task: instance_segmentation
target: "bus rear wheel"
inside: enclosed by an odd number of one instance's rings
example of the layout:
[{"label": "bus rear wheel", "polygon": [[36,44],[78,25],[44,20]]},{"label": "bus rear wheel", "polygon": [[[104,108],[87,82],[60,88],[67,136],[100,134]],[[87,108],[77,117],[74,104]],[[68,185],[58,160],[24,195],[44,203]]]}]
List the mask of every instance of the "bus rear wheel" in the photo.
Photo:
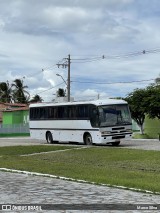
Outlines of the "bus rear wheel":
[{"label": "bus rear wheel", "polygon": [[85,145],[92,145],[92,136],[88,133],[84,135],[84,141]]},{"label": "bus rear wheel", "polygon": [[47,143],[52,144],[53,142],[53,138],[51,132],[48,132],[46,136],[47,142]]}]

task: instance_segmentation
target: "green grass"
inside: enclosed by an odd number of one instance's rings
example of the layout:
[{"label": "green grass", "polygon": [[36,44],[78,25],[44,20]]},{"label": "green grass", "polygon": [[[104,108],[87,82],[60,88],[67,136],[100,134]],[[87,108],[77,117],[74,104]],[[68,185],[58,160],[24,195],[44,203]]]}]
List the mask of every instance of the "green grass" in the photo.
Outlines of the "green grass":
[{"label": "green grass", "polygon": [[[160,152],[158,151],[132,150],[134,149],[123,149],[115,147],[91,147],[84,149],[77,149],[72,150],[73,146],[44,146],[7,147],[0,147],[0,155],[2,156],[0,159],[0,167],[21,170],[51,174],[66,177],[84,180],[92,182],[108,184],[128,187],[139,188],[143,190],[149,190],[155,192],[160,192]],[[59,152],[28,156],[19,156],[23,154],[63,149],[68,149],[70,148],[72,149],[65,152]]]},{"label": "green grass", "polygon": [[135,134],[131,137],[134,139],[150,139],[150,136],[146,134],[143,134],[143,135],[139,133],[133,133]]},{"label": "green grass", "polygon": [[61,150],[70,149],[77,148],[74,146],[61,146],[39,145],[35,146],[34,145],[30,146],[16,146],[4,147],[0,147],[0,156],[4,156],[6,155],[10,156],[15,155],[17,156],[22,155],[36,153],[47,152]]},{"label": "green grass", "polygon": [[0,137],[14,137],[21,136],[19,137],[23,136],[21,137],[26,136],[30,136],[30,133],[0,133]]},{"label": "green grass", "polygon": [[147,117],[146,115],[144,129],[145,129],[145,133],[150,137],[148,138],[154,138],[158,139],[159,138],[160,130],[160,119],[149,119],[148,115]]}]

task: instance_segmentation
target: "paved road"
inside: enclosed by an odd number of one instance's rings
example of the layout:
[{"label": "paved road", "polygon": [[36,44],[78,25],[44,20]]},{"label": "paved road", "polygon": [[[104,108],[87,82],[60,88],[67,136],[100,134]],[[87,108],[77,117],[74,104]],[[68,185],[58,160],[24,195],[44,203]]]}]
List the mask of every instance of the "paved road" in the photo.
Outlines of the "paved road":
[{"label": "paved road", "polygon": [[[127,204],[136,204],[135,208],[137,204],[156,204],[160,203],[160,195],[153,195],[144,193],[134,192],[127,190],[106,187],[104,186],[97,186],[90,184],[79,183],[57,179],[51,178],[32,176],[21,174],[12,173],[0,172],[0,176],[1,180],[0,185],[0,192],[1,204],[13,203],[16,204],[63,204],[82,204],[82,206],[85,204],[124,204],[124,209],[127,208]],[[55,211],[58,212],[65,212],[63,211]],[[134,211],[127,211],[130,212],[136,212]],[[95,210],[91,212],[96,212]]]},{"label": "paved road", "polygon": [[128,141],[124,141],[122,142],[120,147],[123,148],[137,149],[150,150],[155,150],[160,151],[160,141],[156,139],[153,140],[152,138],[152,140],[148,139],[147,140],[145,139],[138,140],[134,139]]},{"label": "paved road", "polygon": [[26,145],[39,145],[46,144],[46,141],[40,140],[32,139],[29,137],[15,137],[11,138],[0,138],[0,147],[5,146],[11,146]]},{"label": "paved road", "polygon": [[[129,148],[136,149],[153,150],[160,150],[160,141],[157,139],[152,140],[148,139],[142,139],[138,140],[136,139],[132,139],[130,140],[122,141],[119,146],[121,148]],[[19,137],[15,138],[0,138],[0,146],[9,146],[26,145],[49,145],[51,144],[47,144],[45,140],[40,140],[32,139],[29,137]],[[104,148],[106,148],[110,147],[110,145],[105,145]],[[58,145],[64,145],[63,143],[62,143]],[[66,144],[65,142],[65,145],[70,145],[70,144]],[[75,145],[78,146],[82,146],[80,145]],[[73,143],[71,144],[73,145],[75,144]],[[59,144],[55,144],[57,145]]]},{"label": "paved road", "polygon": [[[152,205],[159,206],[156,204],[160,204],[160,195],[154,195],[146,193],[134,192],[133,191],[114,188],[103,186],[98,186],[90,184],[73,182],[69,181],[52,178],[33,176],[24,174],[20,174],[0,171],[0,196],[1,204],[35,204],[39,205],[46,204],[62,204],[62,206],[65,204],[82,204],[85,209],[85,204],[125,204],[122,206],[123,210],[121,211],[117,210],[99,211],[94,210],[88,211],[84,210],[70,211],[59,210],[51,211],[44,211],[47,212],[100,212],[123,212],[128,206],[128,204],[134,204],[135,208],[140,207],[144,208],[144,204],[147,204],[147,208]],[[157,140],[146,140],[138,141],[133,140],[129,141],[123,142],[122,141],[121,148],[140,148],[156,150],[160,150],[160,142]],[[32,140],[28,138],[22,139],[0,139],[0,146],[8,145],[33,144],[45,144],[45,142],[43,141]],[[139,210],[128,210],[124,212],[144,212],[145,211]],[[158,211],[149,210],[145,212],[160,212],[160,210]],[[15,209],[10,212],[22,212],[21,210],[17,211]],[[35,212],[43,212],[38,210]],[[104,147],[108,149],[108,146]]]}]

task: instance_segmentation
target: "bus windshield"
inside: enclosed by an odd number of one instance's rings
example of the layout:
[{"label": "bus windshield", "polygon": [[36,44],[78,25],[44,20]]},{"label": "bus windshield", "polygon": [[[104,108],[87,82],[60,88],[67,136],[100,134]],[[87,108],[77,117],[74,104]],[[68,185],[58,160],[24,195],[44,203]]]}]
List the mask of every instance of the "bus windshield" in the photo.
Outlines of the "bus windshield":
[{"label": "bus windshield", "polygon": [[102,127],[112,126],[119,125],[126,125],[131,124],[131,119],[129,110],[128,105],[123,105],[123,104],[121,105],[114,105],[100,106],[98,107],[99,117],[99,126]]}]

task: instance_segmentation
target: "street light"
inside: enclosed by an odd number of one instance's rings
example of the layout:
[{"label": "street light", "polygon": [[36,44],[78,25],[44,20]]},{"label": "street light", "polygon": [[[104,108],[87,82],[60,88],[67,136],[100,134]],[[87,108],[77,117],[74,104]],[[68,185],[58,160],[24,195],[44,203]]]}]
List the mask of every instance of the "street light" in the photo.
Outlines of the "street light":
[{"label": "street light", "polygon": [[64,79],[60,74],[55,74],[60,77],[61,77],[65,84],[67,85],[67,83]]},{"label": "street light", "polygon": [[68,87],[67,83],[64,79],[60,74],[55,74],[60,77],[61,77],[65,84],[66,84],[67,88],[67,98],[68,96]]}]

